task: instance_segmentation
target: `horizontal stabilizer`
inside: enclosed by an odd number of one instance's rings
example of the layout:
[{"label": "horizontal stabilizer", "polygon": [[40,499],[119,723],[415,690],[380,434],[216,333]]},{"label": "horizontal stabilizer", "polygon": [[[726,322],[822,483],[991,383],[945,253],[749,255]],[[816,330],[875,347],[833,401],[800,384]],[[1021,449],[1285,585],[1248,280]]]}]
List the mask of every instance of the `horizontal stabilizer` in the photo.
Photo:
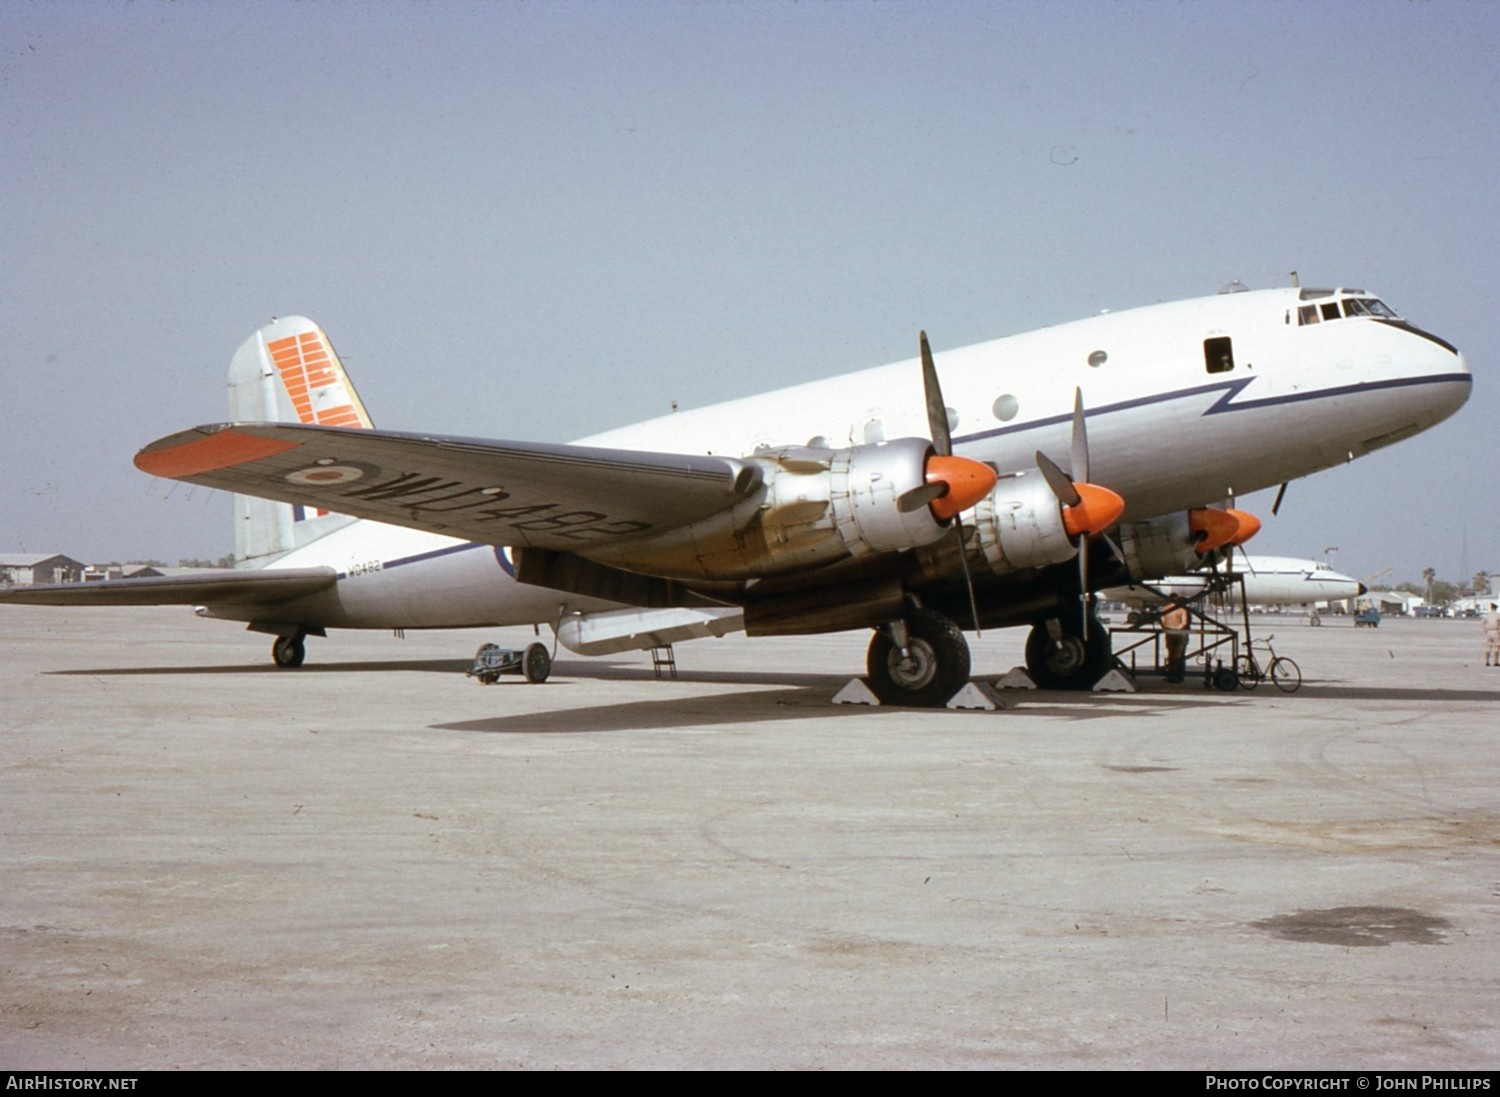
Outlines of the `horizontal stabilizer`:
[{"label": "horizontal stabilizer", "polygon": [[182,604],[223,606],[284,602],[331,587],[336,582],[335,570],[325,567],[247,571],[207,571],[190,575],[12,587],[0,590],[0,603],[66,606],[129,606]]}]

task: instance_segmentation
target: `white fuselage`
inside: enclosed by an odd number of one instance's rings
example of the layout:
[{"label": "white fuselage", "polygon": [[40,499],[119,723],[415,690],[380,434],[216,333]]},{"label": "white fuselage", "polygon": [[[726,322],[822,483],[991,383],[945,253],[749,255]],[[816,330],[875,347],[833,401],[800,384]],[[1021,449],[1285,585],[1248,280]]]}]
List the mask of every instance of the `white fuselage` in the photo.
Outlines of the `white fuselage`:
[{"label": "white fuselage", "polygon": [[[1253,605],[1318,605],[1355,598],[1366,590],[1357,579],[1338,573],[1325,563],[1314,560],[1285,557],[1235,555],[1232,568],[1243,580],[1246,603]],[[1137,606],[1162,604],[1164,596],[1191,599],[1198,597],[1208,585],[1209,575],[1199,573],[1167,577],[1150,582],[1151,589],[1135,586],[1110,588],[1099,592],[1101,598]],[[1215,569],[1221,576],[1229,569],[1226,561]]]},{"label": "white fuselage", "polygon": [[[1363,315],[1299,324],[1308,304],[1296,288],[1224,295],[1121,312],[935,354],[957,453],[993,464],[1003,477],[1035,475],[1035,451],[1067,457],[1075,389],[1081,391],[1087,412],[1091,479],[1124,496],[1127,521],[1137,521],[1247,493],[1334,466],[1426,429],[1457,411],[1471,391],[1463,355],[1413,328]],[[505,556],[492,547],[361,520],[281,557],[272,567],[332,566],[341,576],[335,589],[293,604],[299,619],[329,627],[455,627],[556,621],[560,613],[608,608],[608,603],[515,582]],[[583,444],[625,449],[744,456],[759,448],[798,445],[841,447],[928,435],[920,367],[915,359],[647,421],[581,440]]]}]

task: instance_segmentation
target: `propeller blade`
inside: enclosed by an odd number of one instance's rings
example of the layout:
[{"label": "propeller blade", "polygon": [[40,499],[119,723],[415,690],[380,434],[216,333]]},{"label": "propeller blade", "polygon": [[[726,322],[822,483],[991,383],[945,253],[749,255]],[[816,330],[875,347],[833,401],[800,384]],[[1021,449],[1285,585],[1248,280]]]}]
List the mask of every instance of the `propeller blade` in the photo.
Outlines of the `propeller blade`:
[{"label": "propeller blade", "polygon": [[1129,571],[1129,564],[1119,544],[1112,538],[1105,534],[1102,538],[1117,562]]},{"label": "propeller blade", "polygon": [[1080,589],[1080,601],[1082,614],[1081,627],[1081,637],[1086,643],[1088,639],[1091,599],[1091,594],[1088,584],[1088,567],[1087,534],[1080,534],[1078,538],[1078,557]]},{"label": "propeller blade", "polygon": [[965,530],[960,517],[955,516],[955,533],[965,585],[969,600],[972,620],[976,636],[982,636],[977,606],[977,601],[967,558],[967,547],[965,535]]},{"label": "propeller blade", "polygon": [[909,490],[897,498],[897,510],[902,513],[910,513],[934,502],[948,493],[949,487],[945,482],[938,481],[927,483]]},{"label": "propeller blade", "polygon": [[1078,505],[1080,497],[1071,477],[1039,450],[1035,454],[1036,465],[1054,494],[1063,505],[1069,507]]},{"label": "propeller blade", "polygon": [[932,354],[925,331],[920,331],[919,337],[923,382],[930,436],[937,454],[942,458],[952,455],[952,443],[946,406],[942,394]]},{"label": "propeller blade", "polygon": [[953,519],[955,536],[976,635],[980,634],[977,601],[968,563],[961,513],[978,503],[992,491],[998,478],[994,468],[971,459],[954,456],[948,416],[927,335],[921,330],[919,340],[924,393],[929,429],[934,455],[927,461],[925,485],[906,492],[897,501],[898,510],[907,512],[928,504],[939,520]]},{"label": "propeller blade", "polygon": [[1074,481],[1089,482],[1089,456],[1084,409],[1081,388],[1075,388],[1075,401],[1070,442],[1071,477]]}]

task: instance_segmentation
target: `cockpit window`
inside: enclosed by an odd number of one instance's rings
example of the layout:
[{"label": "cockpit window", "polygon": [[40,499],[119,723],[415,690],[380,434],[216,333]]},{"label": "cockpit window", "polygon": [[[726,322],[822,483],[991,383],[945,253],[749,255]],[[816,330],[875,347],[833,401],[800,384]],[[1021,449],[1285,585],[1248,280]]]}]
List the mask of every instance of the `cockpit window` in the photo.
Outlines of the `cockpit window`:
[{"label": "cockpit window", "polygon": [[1398,320],[1400,316],[1378,299],[1364,295],[1364,291],[1341,289],[1337,290],[1303,290],[1301,296],[1305,299],[1310,296],[1323,297],[1334,296],[1335,300],[1309,305],[1301,305],[1297,310],[1297,324],[1301,326],[1346,318],[1369,317],[1381,319]]}]

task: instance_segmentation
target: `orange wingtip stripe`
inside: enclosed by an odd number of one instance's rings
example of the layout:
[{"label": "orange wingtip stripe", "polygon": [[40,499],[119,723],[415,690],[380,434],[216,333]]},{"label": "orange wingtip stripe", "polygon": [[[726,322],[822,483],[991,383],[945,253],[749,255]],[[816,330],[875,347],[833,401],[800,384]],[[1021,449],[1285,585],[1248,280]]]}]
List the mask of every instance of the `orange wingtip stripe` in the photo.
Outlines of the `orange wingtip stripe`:
[{"label": "orange wingtip stripe", "polygon": [[168,448],[138,453],[135,458],[136,467],[154,476],[178,479],[248,463],[298,448],[298,443],[262,438],[238,433],[232,430],[224,430]]}]

